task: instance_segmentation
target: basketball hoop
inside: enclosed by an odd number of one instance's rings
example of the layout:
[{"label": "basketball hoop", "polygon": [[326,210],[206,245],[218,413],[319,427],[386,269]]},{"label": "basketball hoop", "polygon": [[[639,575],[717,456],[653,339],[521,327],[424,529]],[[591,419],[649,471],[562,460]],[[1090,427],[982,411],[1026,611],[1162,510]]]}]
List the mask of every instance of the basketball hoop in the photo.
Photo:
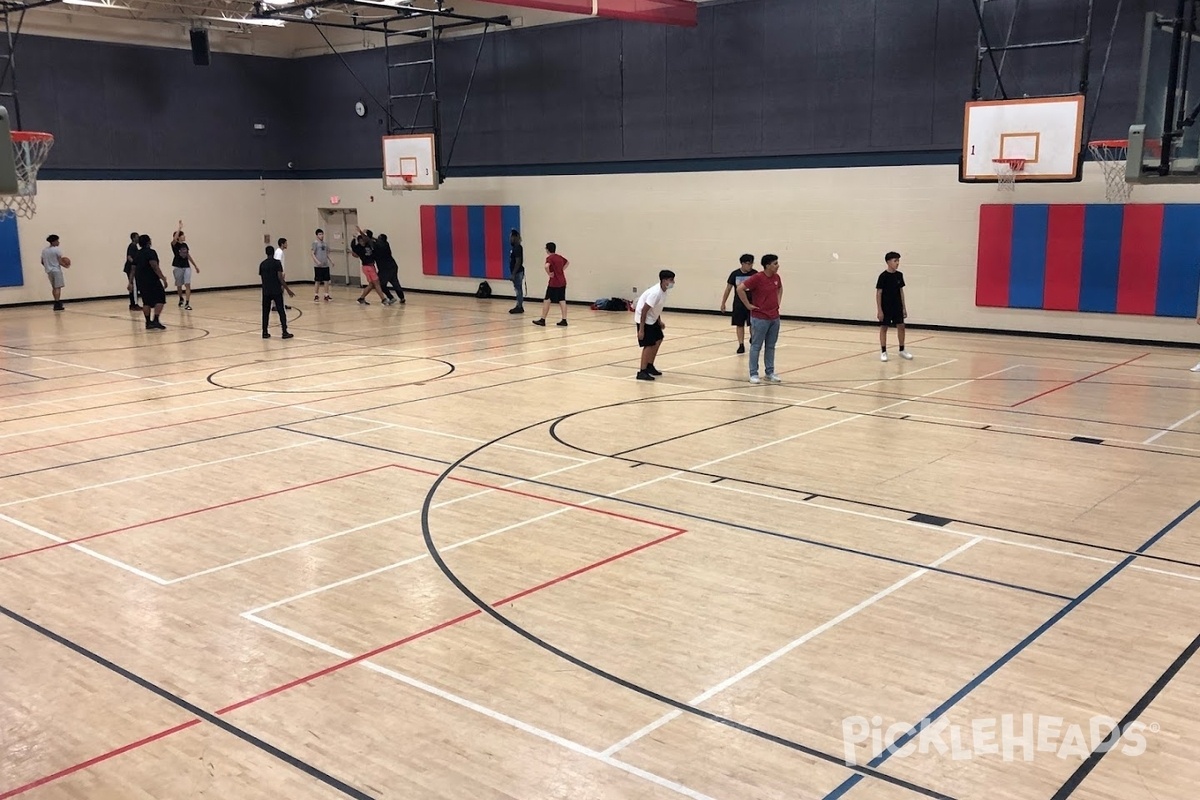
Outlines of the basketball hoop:
[{"label": "basketball hoop", "polygon": [[1003,191],[1015,191],[1016,176],[1024,171],[1027,159],[1021,158],[995,158],[993,162],[997,180],[998,190]]},{"label": "basketball hoop", "polygon": [[[1115,139],[1113,140],[1100,140],[1089,142],[1089,149],[1094,160],[1099,163],[1104,174],[1106,199],[1113,203],[1127,203],[1131,196],[1133,185],[1127,182],[1125,174],[1128,143],[1128,139]],[[1148,140],[1147,145],[1153,145]]]},{"label": "basketball hoop", "polygon": [[16,195],[0,196],[0,218],[19,216],[25,218],[31,218],[36,214],[37,172],[44,162],[54,142],[53,134],[38,132],[12,131],[12,144],[18,187]]},{"label": "basketball hoop", "polygon": [[414,190],[413,183],[415,179],[415,174],[403,173],[387,174],[387,182],[385,182],[385,188],[393,194],[397,194]]}]

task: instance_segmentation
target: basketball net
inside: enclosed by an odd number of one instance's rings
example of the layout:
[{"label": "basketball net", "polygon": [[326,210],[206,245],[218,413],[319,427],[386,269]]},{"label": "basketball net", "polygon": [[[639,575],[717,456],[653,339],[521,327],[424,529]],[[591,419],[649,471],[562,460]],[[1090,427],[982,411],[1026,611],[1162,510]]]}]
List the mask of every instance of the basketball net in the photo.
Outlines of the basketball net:
[{"label": "basketball net", "polygon": [[44,162],[54,142],[54,138],[51,134],[20,131],[14,131],[11,136],[18,188],[17,194],[0,196],[0,218],[18,217],[31,218],[36,214],[37,173],[40,167]]},{"label": "basketball net", "polygon": [[1126,179],[1127,140],[1102,140],[1089,142],[1089,149],[1093,158],[1100,166],[1104,174],[1106,200],[1111,203],[1127,203],[1130,199],[1133,187]]},{"label": "basketball net", "polygon": [[390,176],[389,177],[401,179],[399,185],[387,186],[388,191],[395,194],[412,191],[412,185],[415,175],[405,174]]},{"label": "basketball net", "polygon": [[1015,191],[1016,183],[1016,175],[1024,171],[1026,160],[1021,158],[993,159],[997,182],[998,190],[1011,192]]}]

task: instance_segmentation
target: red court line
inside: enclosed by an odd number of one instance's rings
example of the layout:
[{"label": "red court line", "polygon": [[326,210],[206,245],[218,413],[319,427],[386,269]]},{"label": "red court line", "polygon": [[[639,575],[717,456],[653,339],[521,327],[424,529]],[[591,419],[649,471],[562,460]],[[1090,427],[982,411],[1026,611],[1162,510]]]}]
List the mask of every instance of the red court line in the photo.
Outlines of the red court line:
[{"label": "red court line", "polygon": [[[477,608],[468,612],[357,656],[349,658],[251,697],[217,710],[215,715],[224,715],[238,709],[341,670],[482,614],[482,610]],[[688,531],[675,528],[672,532],[538,584],[492,603],[493,608],[512,602],[678,537]],[[4,800],[160,739],[199,723],[200,719],[194,719],[54,773],[0,795],[0,800]]]},{"label": "red court line", "polygon": [[1049,389],[1020,401],[1008,407],[1015,408],[1024,404],[1077,384],[1131,363],[1151,354],[1149,353],[1144,353],[1121,363],[1112,365],[1075,380],[1060,385]]},{"label": "red court line", "polygon": [[[557,505],[635,522],[649,526],[662,528],[670,531],[683,532],[678,527],[612,511],[587,506],[519,490],[504,487],[464,478],[450,476],[449,480],[456,482],[551,503]],[[396,464],[396,468],[417,473],[436,477],[442,473]]]},{"label": "red court line", "polygon": [[253,496],[225,502],[164,517],[43,546],[3,556],[0,556],[0,562],[36,553],[54,549],[160,523],[166,522],[282,494],[390,468],[395,465],[384,465],[326,478]]},{"label": "red court line", "polygon": [[89,759],[0,794],[0,800],[5,800],[105,761],[163,738],[177,732],[199,724],[200,719],[192,719],[188,721]]}]

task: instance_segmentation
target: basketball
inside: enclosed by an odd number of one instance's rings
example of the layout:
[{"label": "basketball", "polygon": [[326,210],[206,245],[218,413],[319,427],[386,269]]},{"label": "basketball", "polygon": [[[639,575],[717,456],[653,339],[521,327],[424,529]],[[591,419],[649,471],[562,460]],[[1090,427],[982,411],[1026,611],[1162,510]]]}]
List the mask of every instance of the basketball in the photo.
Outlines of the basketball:
[{"label": "basketball", "polygon": [[71,261],[69,257],[64,256],[60,258],[60,262],[61,266],[66,267],[71,267]]}]

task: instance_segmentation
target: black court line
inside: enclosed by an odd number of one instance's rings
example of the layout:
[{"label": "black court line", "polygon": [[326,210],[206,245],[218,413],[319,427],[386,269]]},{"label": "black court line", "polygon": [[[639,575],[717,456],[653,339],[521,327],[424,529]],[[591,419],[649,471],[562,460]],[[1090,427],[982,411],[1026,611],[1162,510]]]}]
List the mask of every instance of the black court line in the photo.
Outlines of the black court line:
[{"label": "black court line", "polygon": [[1091,437],[1079,436],[1072,436],[1070,441],[1095,445],[1100,445],[1104,443],[1103,439]]},{"label": "black court line", "polygon": [[[706,478],[724,477],[731,481],[761,488],[768,488],[792,494],[807,494],[825,499],[849,503],[869,508],[901,513],[908,515],[923,513],[914,509],[898,507],[871,501],[862,500],[760,481],[753,481],[731,475],[722,475],[701,470],[645,460],[644,463],[666,470],[686,473]],[[966,518],[952,517],[952,522],[973,527],[1064,544],[1069,544],[1117,554],[1184,566],[1200,568],[1200,563],[1170,558],[1063,537],[1059,537],[975,521]],[[710,390],[696,390],[663,397],[623,401],[606,406],[572,412],[550,422],[550,435],[557,442],[565,447],[587,455],[625,460],[619,457],[593,450],[567,441],[557,434],[557,426],[562,422],[575,416],[612,407],[640,402],[684,402],[695,399],[687,396]],[[1067,440],[1053,439],[1060,442]]]},{"label": "black court line", "polygon": [[[619,496],[614,497],[584,489],[462,464],[464,460],[516,433],[524,432],[527,427],[485,443],[457,461],[453,462],[408,453],[398,449],[295,430],[286,426],[278,426],[283,430],[339,443],[422,460],[447,466],[447,472],[459,465],[466,469],[490,476],[522,481],[527,484],[581,495],[594,500],[604,500],[628,506],[741,531],[794,542],[881,562],[923,570],[1004,589],[1027,593],[1056,600],[1069,601],[1069,596],[972,574],[966,573],[814,539],[705,515],[634,500]],[[545,423],[535,423],[534,428]]]},{"label": "black court line", "polygon": [[1168,667],[1122,719],[1110,734],[1071,775],[1050,799],[1053,800],[1067,800],[1079,787],[1105,756],[1120,740],[1150,705],[1200,649],[1200,636],[1197,636]]},{"label": "black court line", "polygon": [[[704,428],[635,447],[614,453],[614,457],[620,457],[641,450],[653,448],[670,442],[719,429],[734,424],[754,419],[771,414],[793,407],[791,404],[785,404],[768,410],[720,423]],[[741,403],[745,401],[723,398],[714,398],[712,402],[736,402]]]},{"label": "black court line", "polygon": [[102,667],[149,691],[174,705],[228,733],[349,797],[359,800],[374,800],[371,796],[337,778],[224,720],[71,640],[1,605],[0,614],[68,649]]},{"label": "black court line", "polygon": [[805,502],[810,501],[820,496],[815,494],[814,494],[810,494],[804,498],[803,499]]},{"label": "black court line", "polygon": [[[2,345],[6,348],[17,351],[21,354],[33,356],[42,355],[46,356],[82,354],[100,354],[132,350],[137,350],[167,344],[183,344],[201,340],[210,337],[210,332],[206,329],[175,324],[167,327],[166,331],[157,331],[146,333],[150,338],[139,344],[123,347],[92,349],[62,350],[45,350],[8,344]],[[201,335],[184,339],[166,341],[160,335],[174,330],[183,331],[199,331]],[[136,335],[137,331],[143,329],[136,329],[132,334],[113,334],[112,338],[120,337],[126,340],[132,335]]]},{"label": "black court line", "polygon": [[949,525],[952,521],[951,519],[944,517],[920,513],[909,516],[909,521],[933,526],[942,527]]},{"label": "black court line", "polygon": [[477,595],[449,568],[433,540],[429,520],[429,513],[438,488],[465,459],[489,446],[493,443],[486,443],[452,464],[435,479],[422,504],[421,517],[423,536],[428,552],[443,574],[460,592],[480,609],[517,634],[539,647],[588,672],[617,685],[681,711],[785,747],[824,762],[844,767],[855,775],[875,778],[886,783],[935,800],[956,800],[951,796],[928,788],[866,767],[848,764],[843,758],[700,708],[660,693],[614,674],[561,649],[514,622]]},{"label": "black court line", "polygon": [[[242,364],[221,368],[206,376],[207,383],[222,389],[255,393],[278,394],[308,394],[337,393],[346,389],[254,389],[249,387],[286,381],[304,379],[340,373],[382,368],[420,361],[432,364],[439,364],[446,369],[439,375],[422,380],[428,382],[449,376],[455,371],[455,364],[436,358],[409,356],[390,356],[379,354],[378,358],[392,358],[396,360],[378,364],[362,364],[298,376],[261,380],[239,385],[228,385],[216,381],[215,377],[223,372],[248,366],[252,364]],[[412,384],[414,382],[402,382],[374,388],[378,390],[398,388]],[[324,358],[324,356],[305,356],[312,358]],[[362,380],[370,380],[370,375]]]},{"label": "black court line", "polygon": [[9,367],[0,367],[0,371],[8,372],[13,374],[35,379],[40,380],[49,380],[46,377],[13,369]]}]

